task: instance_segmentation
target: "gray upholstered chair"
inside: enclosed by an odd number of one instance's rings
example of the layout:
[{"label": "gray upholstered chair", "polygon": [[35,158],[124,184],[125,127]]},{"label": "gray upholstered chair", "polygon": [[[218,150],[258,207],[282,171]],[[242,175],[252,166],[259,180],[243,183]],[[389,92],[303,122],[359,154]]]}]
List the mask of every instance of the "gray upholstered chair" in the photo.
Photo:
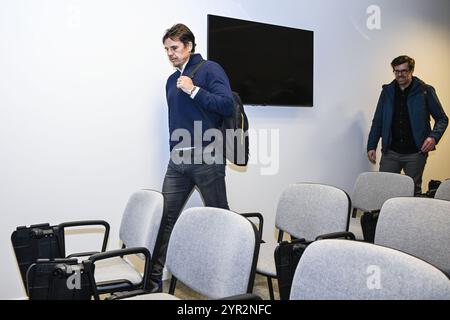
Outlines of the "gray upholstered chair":
[{"label": "gray upholstered chair", "polygon": [[359,210],[366,212],[380,210],[385,201],[391,198],[398,197],[410,197],[414,196],[414,182],[412,178],[408,176],[400,174],[383,172],[364,172],[358,176],[355,182],[351,199],[354,211]]},{"label": "gray upholstered chair", "polygon": [[115,250],[93,255],[88,258],[95,268],[94,274],[97,292],[98,294],[115,292],[134,289],[144,287],[144,280],[138,266],[132,263],[132,259],[127,258],[129,255],[136,254],[141,258],[145,258],[145,270],[150,269],[150,260],[155,246],[156,240],[163,214],[164,200],[163,196],[160,192],[152,190],[140,190],[133,193],[129,199],[122,217],[119,233],[119,237],[123,244],[122,248],[128,248],[125,250]]},{"label": "gray upholstered chair", "polygon": [[274,299],[272,280],[277,278],[277,274],[274,253],[276,248],[283,239],[284,232],[288,233],[290,236],[310,242],[315,240],[319,237],[331,234],[335,237],[340,237],[348,234],[349,220],[351,204],[350,199],[346,192],[335,187],[321,184],[305,183],[297,183],[289,186],[282,194],[278,202],[275,220],[275,227],[279,230],[278,241],[269,241],[261,244],[260,253],[257,268],[257,273],[266,276],[268,283],[270,298]]},{"label": "gray upholstered chair", "polygon": [[294,277],[290,299],[295,300],[420,300],[450,300],[450,281],[440,270],[420,259],[397,250],[363,242],[342,240],[320,240],[307,247],[297,267]]},{"label": "gray upholstered chair", "polygon": [[165,266],[172,275],[169,293],[147,293],[140,291],[116,295],[119,299],[124,298],[142,300],[165,300],[178,299],[174,294],[177,280],[198,293],[210,299],[215,299],[251,293],[253,288],[260,238],[259,233],[254,225],[247,219],[238,214],[228,210],[209,207],[200,207],[196,208],[189,208],[181,213],[174,227],[169,241]]},{"label": "gray upholstered chair", "polygon": [[[379,211],[386,200],[396,197],[414,197],[414,182],[412,178],[408,176],[400,174],[383,172],[364,172],[359,175],[355,182],[352,195],[352,200],[353,212],[352,217],[355,218],[358,210],[362,211],[361,221],[351,220],[352,228],[360,239],[373,243],[374,233]],[[361,229],[362,235],[355,231]]]},{"label": "gray upholstered chair", "polygon": [[434,198],[437,199],[450,201],[450,179],[446,180],[445,180],[441,183],[436,191]]},{"label": "gray upholstered chair", "polygon": [[397,198],[386,201],[381,210],[378,221],[375,234],[375,244],[381,245],[399,250],[418,257],[437,267],[450,275],[450,202],[431,198]]}]

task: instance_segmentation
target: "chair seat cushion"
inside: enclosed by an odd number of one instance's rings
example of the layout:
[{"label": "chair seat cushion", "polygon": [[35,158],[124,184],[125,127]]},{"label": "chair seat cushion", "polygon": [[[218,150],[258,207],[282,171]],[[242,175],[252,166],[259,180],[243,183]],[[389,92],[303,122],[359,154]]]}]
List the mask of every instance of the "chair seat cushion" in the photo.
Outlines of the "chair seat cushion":
[{"label": "chair seat cushion", "polygon": [[277,273],[276,272],[276,268],[274,254],[275,250],[279,243],[273,242],[268,243],[263,243],[260,245],[260,249],[257,267],[256,269],[257,273],[267,276],[276,277]]},{"label": "chair seat cushion", "polygon": [[100,260],[95,263],[95,280],[97,284],[102,282],[123,279],[130,281],[134,285],[138,285],[142,280],[142,275],[137,271],[124,259],[119,257],[115,257],[110,259]]}]

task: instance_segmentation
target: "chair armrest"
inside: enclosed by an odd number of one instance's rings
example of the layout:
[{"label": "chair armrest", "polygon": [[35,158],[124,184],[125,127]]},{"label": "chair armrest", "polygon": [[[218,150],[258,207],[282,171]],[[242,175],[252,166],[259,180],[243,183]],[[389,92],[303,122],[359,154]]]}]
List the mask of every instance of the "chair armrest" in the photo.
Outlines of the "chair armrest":
[{"label": "chair armrest", "polygon": [[151,255],[148,249],[144,247],[130,247],[132,248],[127,248],[108,251],[94,254],[89,257],[89,259],[93,264],[97,261],[111,258],[121,256],[135,254],[140,254],[138,253],[144,254],[146,260],[150,261],[151,259]]},{"label": "chair armrest", "polygon": [[356,238],[354,234],[350,232],[336,232],[334,233],[324,234],[317,237],[316,238],[315,240],[332,239],[344,238],[347,239],[352,240],[356,240]]},{"label": "chair armrest", "polygon": [[74,253],[67,256],[67,258],[73,258],[87,256],[89,256],[100,253],[97,251],[93,251],[91,252],[86,252]]},{"label": "chair armrest", "polygon": [[264,243],[263,239],[262,241],[263,231],[264,219],[261,213],[255,212],[253,213],[239,213],[240,215],[245,217],[248,218],[257,218],[258,220],[258,230],[260,234],[261,243]]},{"label": "chair armrest", "polygon": [[145,261],[143,279],[142,284],[143,282],[143,290],[148,290],[147,286],[149,285],[148,277],[150,276],[151,268],[151,255],[148,249],[144,247],[130,247],[132,248],[127,248],[98,253],[90,256],[87,262],[92,265],[92,277],[94,277],[95,267],[95,262],[101,260],[109,259],[115,257],[122,257],[126,255],[137,254],[143,254],[145,257]]},{"label": "chair armrest", "polygon": [[110,226],[109,223],[103,220],[83,220],[79,221],[75,221],[60,223],[57,227],[60,233],[59,233],[61,241],[64,241],[64,229],[67,228],[73,227],[88,226],[97,225],[102,226],[105,228],[105,232],[101,250],[102,252],[106,251],[107,244],[110,230]]}]

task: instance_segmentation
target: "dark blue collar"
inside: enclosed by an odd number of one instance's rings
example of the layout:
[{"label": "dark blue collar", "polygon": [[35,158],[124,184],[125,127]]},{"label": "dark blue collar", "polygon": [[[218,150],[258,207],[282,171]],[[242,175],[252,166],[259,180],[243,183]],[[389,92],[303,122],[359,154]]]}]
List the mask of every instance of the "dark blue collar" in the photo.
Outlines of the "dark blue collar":
[{"label": "dark blue collar", "polygon": [[185,71],[189,69],[193,66],[197,65],[199,62],[203,60],[201,54],[192,54],[186,66]]}]

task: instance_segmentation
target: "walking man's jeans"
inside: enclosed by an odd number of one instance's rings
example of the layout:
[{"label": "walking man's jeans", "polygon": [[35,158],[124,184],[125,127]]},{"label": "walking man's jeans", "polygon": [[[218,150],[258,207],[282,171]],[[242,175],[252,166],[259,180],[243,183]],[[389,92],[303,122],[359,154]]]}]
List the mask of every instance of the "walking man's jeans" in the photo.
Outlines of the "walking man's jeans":
[{"label": "walking man's jeans", "polygon": [[154,252],[152,273],[150,279],[150,284],[154,287],[159,286],[161,290],[161,282],[163,269],[165,261],[168,243],[171,233],[177,219],[187,200],[196,186],[202,196],[205,206],[228,209],[225,182],[225,164],[176,164],[170,159],[164,180],[162,190],[165,200],[164,214]]},{"label": "walking man's jeans", "polygon": [[424,153],[402,154],[390,150],[382,154],[379,171],[383,172],[400,173],[403,168],[405,174],[409,176],[414,180],[415,186],[415,195],[419,195],[421,192],[422,178],[424,170],[428,155],[428,153]]}]

